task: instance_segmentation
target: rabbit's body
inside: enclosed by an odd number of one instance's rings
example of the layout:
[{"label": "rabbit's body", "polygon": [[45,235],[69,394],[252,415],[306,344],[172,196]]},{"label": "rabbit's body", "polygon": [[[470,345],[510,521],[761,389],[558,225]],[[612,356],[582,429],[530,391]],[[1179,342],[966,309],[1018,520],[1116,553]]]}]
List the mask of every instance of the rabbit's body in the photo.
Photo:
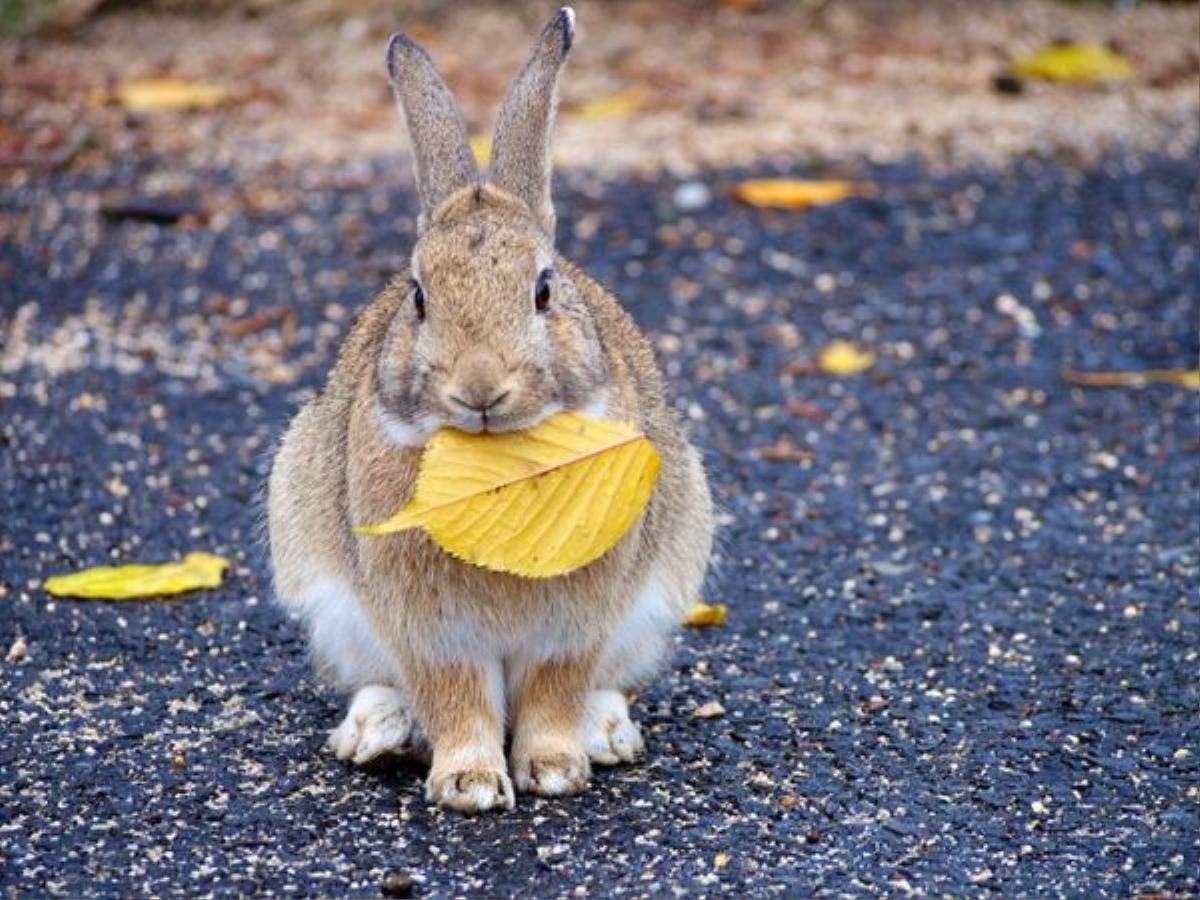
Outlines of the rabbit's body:
[{"label": "rabbit's body", "polygon": [[[355,695],[346,719],[330,738],[338,755],[359,762],[427,740],[433,755],[428,794],[442,804],[469,811],[513,803],[504,750],[504,722],[512,722],[512,772],[518,788],[544,794],[572,793],[586,784],[589,763],[632,759],[642,741],[628,714],[624,691],[649,677],[664,658],[673,632],[700,587],[711,544],[710,498],[702,467],[667,400],[650,348],[628,315],[604,289],[553,253],[537,198],[509,192],[538,188],[462,182],[438,195],[417,149],[424,207],[412,273],[399,277],[359,316],[322,394],[305,406],[291,424],[274,463],[269,486],[269,526],[277,596],[306,622],[317,667],[338,687]],[[612,551],[580,570],[549,579],[527,579],[457,562],[418,530],[381,537],[357,536],[354,526],[382,521],[412,498],[423,442],[444,424],[473,430],[526,427],[563,408],[637,424],[655,446],[662,460],[659,482],[642,517]],[[570,45],[570,16],[563,12],[548,29],[530,67],[555,50],[555,23],[566,35],[554,72]],[[427,62],[402,43],[396,68]],[[530,286],[538,270],[536,312]]]}]

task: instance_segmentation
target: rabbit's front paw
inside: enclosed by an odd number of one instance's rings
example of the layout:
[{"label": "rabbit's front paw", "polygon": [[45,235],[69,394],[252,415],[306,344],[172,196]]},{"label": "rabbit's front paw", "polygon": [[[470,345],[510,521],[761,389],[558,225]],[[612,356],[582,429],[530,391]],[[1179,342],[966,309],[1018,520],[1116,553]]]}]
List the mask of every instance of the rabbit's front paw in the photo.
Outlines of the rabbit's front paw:
[{"label": "rabbit's front paw", "polygon": [[568,795],[578,793],[587,787],[590,771],[587,755],[580,746],[555,746],[513,751],[513,771],[518,790],[547,797]]},{"label": "rabbit's front paw", "polygon": [[364,765],[385,754],[401,754],[411,749],[416,730],[401,693],[393,688],[380,685],[370,685],[357,691],[342,723],[329,734],[328,745],[338,759],[351,761],[357,765]]},{"label": "rabbit's front paw", "polygon": [[588,693],[585,704],[585,712],[580,727],[580,738],[591,761],[600,765],[614,765],[621,762],[632,762],[644,751],[644,744],[639,727],[630,717],[626,699],[620,692],[613,690],[593,690]]},{"label": "rabbit's front paw", "polygon": [[512,782],[504,769],[482,763],[446,771],[432,770],[426,784],[426,796],[428,800],[441,806],[469,814],[502,807],[511,811],[515,804]]}]

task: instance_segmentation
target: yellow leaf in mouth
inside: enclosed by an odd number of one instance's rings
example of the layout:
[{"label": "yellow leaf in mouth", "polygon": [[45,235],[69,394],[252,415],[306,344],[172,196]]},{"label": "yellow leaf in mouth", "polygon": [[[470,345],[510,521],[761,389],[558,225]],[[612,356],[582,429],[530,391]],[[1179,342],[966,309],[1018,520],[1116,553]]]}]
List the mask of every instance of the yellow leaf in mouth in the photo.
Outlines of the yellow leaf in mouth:
[{"label": "yellow leaf in mouth", "polygon": [[875,356],[871,352],[862,350],[852,343],[844,340],[834,340],[823,349],[818,358],[818,367],[825,373],[837,376],[843,376],[859,374],[872,368],[875,363]]},{"label": "yellow leaf in mouth", "polygon": [[715,604],[711,605],[698,600],[685,615],[684,625],[695,628],[720,627],[725,624],[727,617],[727,607],[723,604]]},{"label": "yellow leaf in mouth", "polygon": [[218,555],[201,552],[188,553],[183,561],[163,564],[138,564],[96,567],[71,574],[51,577],[44,584],[45,591],[53,596],[89,599],[141,599],[173,595],[204,588],[218,588],[229,562]]},{"label": "yellow leaf in mouth", "polygon": [[226,96],[224,89],[214,85],[199,83],[177,78],[150,78],[124,81],[118,88],[115,95],[118,102],[127,112],[140,113],[212,108],[221,103]]},{"label": "yellow leaf in mouth", "polygon": [[762,179],[743,181],[734,190],[734,196],[743,202],[759,208],[797,210],[836,203],[853,196],[865,196],[871,192],[870,186],[842,180]]},{"label": "yellow leaf in mouth", "polygon": [[410,503],[385,522],[356,528],[360,535],[383,535],[415,527],[423,528],[440,547],[462,561],[485,568],[533,578],[555,577],[589,564],[613,547],[636,522],[649,500],[658,478],[660,460],[656,450],[641,433],[629,425],[591,419],[574,413],[560,413],[530,429],[518,432],[472,434],[445,428],[433,435],[423,453],[414,495]]}]

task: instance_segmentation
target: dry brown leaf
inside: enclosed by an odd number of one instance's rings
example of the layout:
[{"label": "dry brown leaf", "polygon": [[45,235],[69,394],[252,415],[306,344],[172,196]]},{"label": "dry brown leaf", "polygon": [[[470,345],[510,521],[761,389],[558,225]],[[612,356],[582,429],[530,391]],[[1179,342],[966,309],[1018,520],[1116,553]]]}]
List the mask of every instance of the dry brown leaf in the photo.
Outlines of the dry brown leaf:
[{"label": "dry brown leaf", "polygon": [[779,439],[775,444],[760,448],[755,453],[761,459],[770,462],[803,463],[811,461],[813,455],[808,451],[796,447],[787,437]]},{"label": "dry brown leaf", "polygon": [[1113,372],[1083,372],[1068,369],[1063,372],[1064,379],[1070,383],[1086,387],[1108,388],[1131,387],[1143,387],[1153,383],[1168,384],[1187,388],[1193,390],[1200,390],[1200,369],[1178,369]]}]

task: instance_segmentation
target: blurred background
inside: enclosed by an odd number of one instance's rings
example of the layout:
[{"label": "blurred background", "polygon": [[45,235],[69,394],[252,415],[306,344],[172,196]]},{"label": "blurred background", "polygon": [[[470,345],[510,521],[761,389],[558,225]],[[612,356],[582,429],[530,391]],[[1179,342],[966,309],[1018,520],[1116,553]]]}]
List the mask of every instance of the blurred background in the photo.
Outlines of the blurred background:
[{"label": "blurred background", "polygon": [[[893,160],[916,154],[935,160],[994,161],[1019,153],[1063,149],[1093,155],[1115,145],[1184,147],[1197,134],[1198,15],[1195,3],[1013,2],[854,0],[584,0],[578,5],[580,37],[564,87],[557,153],[562,163],[600,170],[695,170],[699,167],[746,163],[768,156]],[[486,135],[494,108],[552,2],[390,0],[0,0],[0,25],[8,35],[0,46],[0,167],[94,164],[98,159],[155,153],[194,163],[361,160],[403,148],[380,59],[388,34],[401,28],[428,45],[462,103],[474,133]],[[1087,70],[1068,89],[1040,78],[1005,77],[1015,62],[1063,41],[1109,48],[1132,65],[1132,73]],[[174,79],[175,95],[138,96],[136,86],[148,79]]]}]

